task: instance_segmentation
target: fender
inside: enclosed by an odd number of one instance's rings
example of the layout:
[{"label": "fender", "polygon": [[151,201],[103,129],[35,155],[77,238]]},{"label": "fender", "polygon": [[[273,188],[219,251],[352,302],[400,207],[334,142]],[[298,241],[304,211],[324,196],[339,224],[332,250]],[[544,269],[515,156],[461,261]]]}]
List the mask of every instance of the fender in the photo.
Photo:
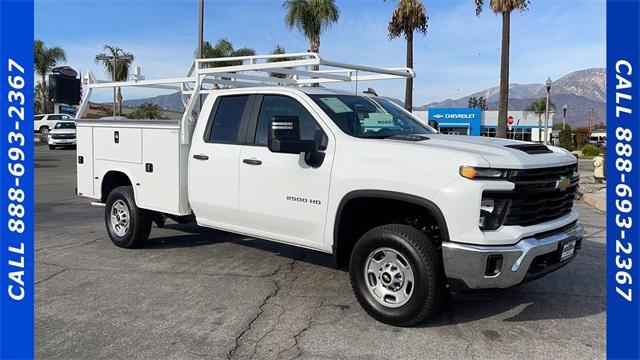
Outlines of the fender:
[{"label": "fender", "polygon": [[337,256],[338,234],[342,212],[346,203],[357,198],[376,198],[401,201],[413,204],[426,208],[435,218],[438,225],[442,232],[442,239],[449,242],[449,233],[445,218],[439,207],[431,201],[421,197],[409,194],[398,192],[382,190],[356,190],[348,193],[341,200],[337,210],[334,223],[332,251],[334,259],[337,264]]}]

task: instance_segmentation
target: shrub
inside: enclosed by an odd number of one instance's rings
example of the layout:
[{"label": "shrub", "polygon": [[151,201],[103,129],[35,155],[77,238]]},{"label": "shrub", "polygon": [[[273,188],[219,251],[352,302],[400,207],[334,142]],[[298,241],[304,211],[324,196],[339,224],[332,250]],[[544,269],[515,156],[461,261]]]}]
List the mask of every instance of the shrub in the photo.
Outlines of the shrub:
[{"label": "shrub", "polygon": [[600,150],[595,146],[591,144],[587,144],[582,147],[582,152],[584,156],[596,156],[600,154]]},{"label": "shrub", "polygon": [[565,129],[560,132],[559,137],[559,145],[564,148],[570,151],[574,149],[573,141],[573,137],[571,128],[567,126]]}]

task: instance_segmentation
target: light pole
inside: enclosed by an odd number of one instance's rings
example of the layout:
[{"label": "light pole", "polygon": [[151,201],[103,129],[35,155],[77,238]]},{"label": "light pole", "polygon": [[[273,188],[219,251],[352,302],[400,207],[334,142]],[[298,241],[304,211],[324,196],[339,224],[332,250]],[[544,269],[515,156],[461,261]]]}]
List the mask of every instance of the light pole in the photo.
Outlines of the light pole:
[{"label": "light pole", "polygon": [[[198,60],[203,58],[203,36],[204,14],[204,0],[198,0],[199,4],[198,25],[198,37],[197,52],[196,56]],[[198,111],[201,109],[202,101],[203,99],[201,95],[197,99],[196,107]],[[196,71],[199,70],[199,63],[196,62]]]},{"label": "light pole", "polygon": [[549,76],[546,82],[547,95],[546,99],[545,118],[544,139],[544,144],[547,145],[548,143],[548,131],[549,111],[550,93],[552,82]]},{"label": "light pole", "polygon": [[[97,56],[95,60],[106,61],[110,61],[112,64],[112,81],[115,83],[117,80],[117,69],[116,65],[118,60],[133,60],[133,57],[124,53],[120,54],[116,52],[111,56],[106,55],[102,56]],[[113,88],[113,116],[115,120],[116,116],[117,100],[116,89],[117,89],[115,85]]]},{"label": "light pole", "polygon": [[566,103],[563,107],[563,124],[562,129],[564,130],[566,126],[566,117],[568,106]]}]

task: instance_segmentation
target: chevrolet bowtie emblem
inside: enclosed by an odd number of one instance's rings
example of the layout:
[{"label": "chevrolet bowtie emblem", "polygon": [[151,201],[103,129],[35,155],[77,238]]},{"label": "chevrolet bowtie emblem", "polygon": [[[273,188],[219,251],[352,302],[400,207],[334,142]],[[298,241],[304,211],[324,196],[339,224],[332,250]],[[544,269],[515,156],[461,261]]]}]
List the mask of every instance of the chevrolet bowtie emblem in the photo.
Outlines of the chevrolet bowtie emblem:
[{"label": "chevrolet bowtie emblem", "polygon": [[566,190],[571,184],[571,182],[569,178],[563,176],[558,180],[556,182],[555,188],[560,190],[561,191],[566,191]]}]

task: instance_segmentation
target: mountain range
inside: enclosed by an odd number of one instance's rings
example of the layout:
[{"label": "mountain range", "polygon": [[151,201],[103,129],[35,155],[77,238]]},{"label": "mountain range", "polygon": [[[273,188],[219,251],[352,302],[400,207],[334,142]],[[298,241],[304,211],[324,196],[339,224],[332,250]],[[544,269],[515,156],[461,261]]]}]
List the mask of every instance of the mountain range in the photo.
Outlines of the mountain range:
[{"label": "mountain range", "polygon": [[[591,68],[570,73],[553,82],[551,89],[551,102],[555,105],[558,116],[555,121],[561,120],[563,106],[567,104],[567,121],[572,127],[587,126],[593,109],[594,124],[605,123],[606,109],[605,110],[606,95],[605,88],[606,72],[604,68]],[[546,84],[510,84],[509,93],[509,110],[521,111],[535,101],[546,97]],[[488,110],[497,110],[499,98],[499,87],[495,86],[457,99],[449,99],[415,107],[414,110],[425,110],[429,108],[460,107],[467,107],[469,97],[477,97],[484,96],[487,100]],[[138,106],[144,103],[151,103],[156,104],[167,110],[181,112],[183,108],[179,92],[150,98],[123,101],[125,106]]]},{"label": "mountain range", "polygon": [[[606,111],[605,105],[606,101],[606,72],[604,68],[592,68],[569,73],[552,83],[550,101],[555,105],[558,116],[562,116],[563,106],[567,104],[567,122],[573,127],[588,126],[590,114],[593,108],[594,125],[605,121]],[[509,91],[509,110],[518,111],[523,110],[533,102],[546,97],[546,84],[510,84]],[[499,87],[495,86],[457,99],[449,99],[442,101],[430,103],[422,106],[414,107],[415,110],[427,110],[428,108],[467,107],[469,98],[473,96],[477,97],[484,96],[487,100],[488,110],[497,110],[499,98]],[[556,121],[561,120],[557,116]]]}]

